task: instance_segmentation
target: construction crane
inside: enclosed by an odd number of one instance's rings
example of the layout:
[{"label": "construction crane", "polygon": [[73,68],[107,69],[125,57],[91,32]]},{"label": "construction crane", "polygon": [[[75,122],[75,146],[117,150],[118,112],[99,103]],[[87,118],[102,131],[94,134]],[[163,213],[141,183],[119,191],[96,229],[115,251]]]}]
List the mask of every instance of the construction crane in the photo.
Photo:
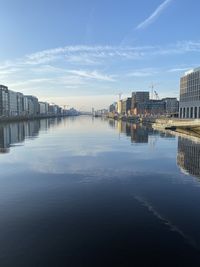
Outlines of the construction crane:
[{"label": "construction crane", "polygon": [[157,92],[154,90],[155,98],[157,100],[159,100],[159,96]]},{"label": "construction crane", "polygon": [[149,87],[150,89],[151,87],[151,99],[154,99],[154,94],[155,90],[154,89],[157,84],[158,86],[158,83],[153,83],[153,81]]}]

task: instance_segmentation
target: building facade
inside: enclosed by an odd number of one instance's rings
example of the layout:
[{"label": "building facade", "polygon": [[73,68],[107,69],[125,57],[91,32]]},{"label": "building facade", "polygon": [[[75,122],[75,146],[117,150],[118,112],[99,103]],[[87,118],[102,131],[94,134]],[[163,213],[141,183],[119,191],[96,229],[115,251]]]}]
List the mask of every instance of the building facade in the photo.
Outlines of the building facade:
[{"label": "building facade", "polygon": [[132,98],[128,98],[123,100],[122,101],[122,108],[121,113],[124,115],[129,115],[131,110],[131,108]]},{"label": "building facade", "polygon": [[165,102],[165,104],[166,114],[169,115],[173,115],[178,113],[179,111],[179,100],[178,102],[177,98],[176,98],[166,97],[168,98],[164,98],[161,100]]},{"label": "building facade", "polygon": [[115,102],[109,106],[109,112],[113,113],[117,111],[117,103]]},{"label": "building facade", "polygon": [[17,96],[17,92],[15,92],[11,90],[9,90],[9,115],[12,117],[18,116],[18,103]]},{"label": "building facade", "polygon": [[138,104],[139,104],[149,101],[149,92],[147,91],[139,91],[135,92],[132,92],[131,110],[131,114],[133,115],[137,115],[137,110]]},{"label": "building facade", "polygon": [[48,113],[48,108],[49,110],[48,106],[48,103],[44,102],[39,102],[39,114],[43,115],[47,115]]},{"label": "building facade", "polygon": [[192,119],[200,118],[200,68],[196,68],[189,71],[185,73],[185,74],[180,80],[180,94],[179,113],[179,117],[182,118],[194,118]]},{"label": "building facade", "polygon": [[26,96],[26,97],[28,100],[28,115],[30,115],[35,116],[39,114],[39,105],[38,98],[37,98],[34,96]]},{"label": "building facade", "polygon": [[153,115],[154,116],[164,115],[166,112],[165,106],[165,102],[161,100],[152,100],[152,99],[150,100],[142,103],[138,103],[137,106],[136,111],[137,109],[137,115],[149,116]]},{"label": "building facade", "polygon": [[122,100],[119,100],[117,103],[117,110],[118,114],[121,114],[122,112]]},{"label": "building facade", "polygon": [[9,116],[9,94],[8,87],[4,86],[5,85],[0,85],[0,116]]},{"label": "building facade", "polygon": [[25,115],[24,112],[24,97],[22,93],[17,92],[17,105],[18,115],[20,116]]}]

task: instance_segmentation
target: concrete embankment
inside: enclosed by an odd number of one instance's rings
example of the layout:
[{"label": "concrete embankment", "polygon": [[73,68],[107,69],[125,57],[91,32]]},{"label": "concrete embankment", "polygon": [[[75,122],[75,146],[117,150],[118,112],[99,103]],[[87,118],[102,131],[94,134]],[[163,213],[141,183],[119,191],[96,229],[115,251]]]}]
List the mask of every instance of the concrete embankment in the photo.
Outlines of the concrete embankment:
[{"label": "concrete embankment", "polygon": [[55,118],[68,117],[65,115],[41,115],[37,116],[23,116],[7,117],[0,117],[0,123],[13,122],[24,121],[33,120],[42,119]]},{"label": "concrete embankment", "polygon": [[185,134],[193,136],[200,137],[200,120],[198,119],[187,119],[165,118],[155,119],[155,123],[153,123],[153,128],[157,129],[161,129],[170,130]]}]

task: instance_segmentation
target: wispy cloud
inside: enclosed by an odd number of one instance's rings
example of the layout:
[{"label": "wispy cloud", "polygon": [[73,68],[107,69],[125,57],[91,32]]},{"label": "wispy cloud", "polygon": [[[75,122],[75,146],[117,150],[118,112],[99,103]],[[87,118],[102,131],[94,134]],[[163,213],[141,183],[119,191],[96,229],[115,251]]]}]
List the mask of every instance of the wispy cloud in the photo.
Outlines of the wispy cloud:
[{"label": "wispy cloud", "polygon": [[170,2],[172,2],[172,0],[166,0],[161,4],[160,4],[150,16],[139,24],[137,25],[136,30],[138,30],[146,28],[148,26],[159,17],[162,12],[166,9]]},{"label": "wispy cloud", "polygon": [[[148,80],[152,75],[155,79],[166,76],[166,72],[174,78],[173,73],[184,71],[191,66],[195,67],[197,62],[189,60],[182,63],[183,56],[187,54],[195,53],[197,59],[200,52],[200,40],[193,41],[187,40],[161,46],[105,46],[67,46],[49,49],[26,55],[21,58],[0,62],[0,84],[4,84],[14,90],[36,95],[40,97],[47,97],[65,96],[97,93],[98,94],[116,94],[116,87],[122,87],[124,91],[128,91],[131,86],[143,86],[149,82]],[[176,64],[162,69],[156,62],[168,60],[170,56],[176,59]],[[172,83],[168,80],[167,84],[172,87]]]},{"label": "wispy cloud", "polygon": [[89,79],[93,79],[103,81],[107,81],[111,82],[115,81],[113,77],[114,76],[107,75],[99,72],[95,70],[93,71],[77,70],[69,70],[68,72],[72,74],[79,75],[77,76],[83,77]]},{"label": "wispy cloud", "polygon": [[152,76],[158,73],[156,69],[150,68],[146,68],[142,69],[138,69],[130,71],[127,75],[129,77],[147,77]]}]

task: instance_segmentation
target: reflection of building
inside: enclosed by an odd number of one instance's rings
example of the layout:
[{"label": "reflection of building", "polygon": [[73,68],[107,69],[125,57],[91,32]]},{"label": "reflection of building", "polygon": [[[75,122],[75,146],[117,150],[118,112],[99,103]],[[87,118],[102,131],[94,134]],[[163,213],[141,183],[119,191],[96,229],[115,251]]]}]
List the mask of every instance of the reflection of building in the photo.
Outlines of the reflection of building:
[{"label": "reflection of building", "polygon": [[10,140],[10,132],[9,125],[0,125],[0,153],[4,153],[9,152]]},{"label": "reflection of building", "polygon": [[52,126],[60,124],[62,122],[62,118],[57,118],[53,119],[49,119],[35,120],[31,121],[14,123],[4,124],[0,124],[0,153],[4,153],[9,152],[9,148],[13,145],[24,141],[26,139],[25,138],[38,136],[40,130],[45,131]]},{"label": "reflection of building", "polygon": [[180,84],[180,98],[179,113],[179,117],[182,118],[200,118],[200,68],[196,68],[189,71],[185,73],[185,76],[181,77]]},{"label": "reflection of building", "polygon": [[178,147],[177,162],[180,167],[187,172],[192,175],[199,176],[200,178],[200,143],[196,143],[193,141],[192,140],[180,137],[179,136],[178,143]]},{"label": "reflection of building", "polygon": [[149,130],[146,126],[138,124],[135,124],[119,120],[118,123],[118,129],[119,133],[123,133],[131,137],[131,142],[136,143],[148,143],[148,138]]},{"label": "reflection of building", "polygon": [[148,143],[148,130],[145,126],[136,124],[132,124],[131,127],[131,142],[136,143]]},{"label": "reflection of building", "polygon": [[27,121],[29,122],[24,122],[5,124],[6,125],[2,124],[0,126],[0,153],[3,153],[8,152],[10,147],[14,144],[16,144],[24,141],[25,139],[25,137],[32,136],[30,137],[38,135],[39,129],[39,121]]}]

